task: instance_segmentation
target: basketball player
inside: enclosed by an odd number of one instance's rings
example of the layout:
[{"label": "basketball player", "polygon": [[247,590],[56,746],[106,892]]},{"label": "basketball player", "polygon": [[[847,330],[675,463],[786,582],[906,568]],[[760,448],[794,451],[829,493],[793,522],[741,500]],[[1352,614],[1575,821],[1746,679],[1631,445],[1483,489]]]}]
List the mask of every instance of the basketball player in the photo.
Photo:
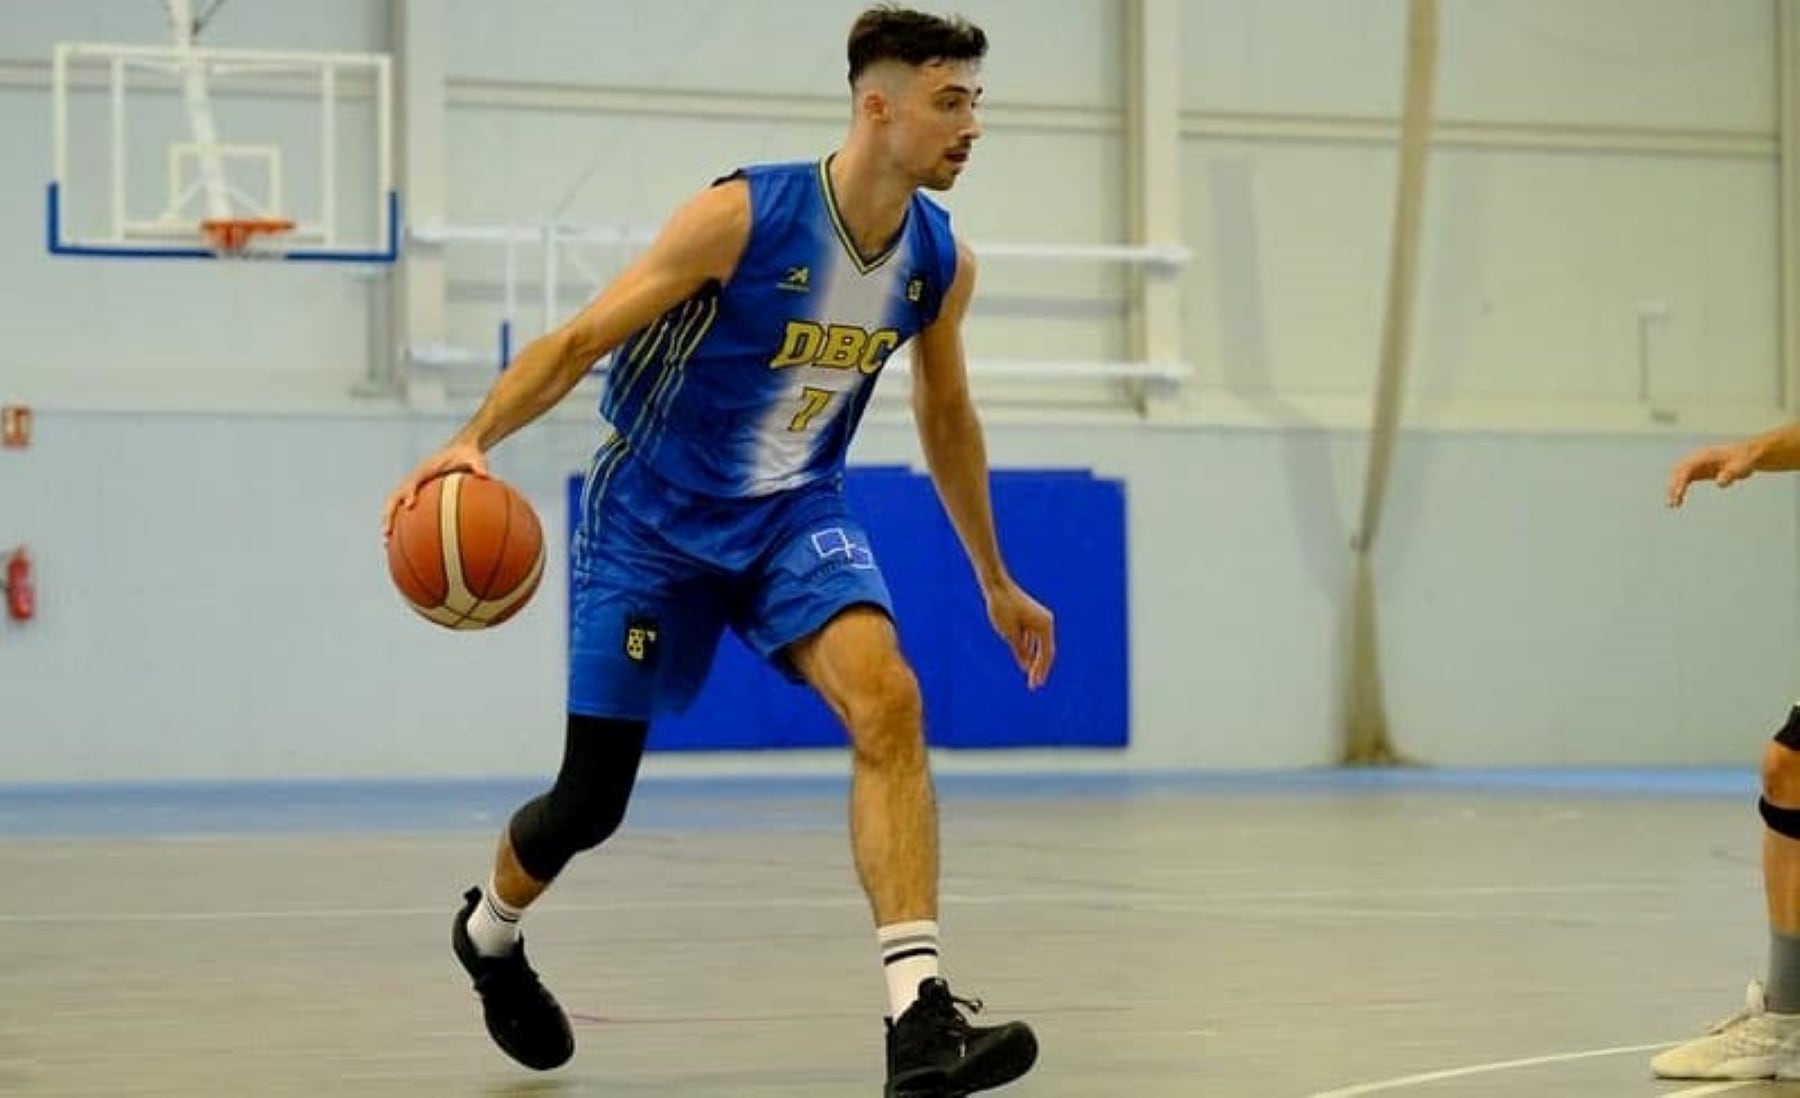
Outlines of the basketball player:
[{"label": "basketball player", "polygon": [[[1767,979],[1750,983],[1745,1010],[1714,1026],[1707,1035],[1665,1051],[1652,1060],[1652,1072],[1663,1078],[1741,1080],[1800,1077],[1800,705],[1795,705],[1764,751],[1762,766],[1763,872],[1771,935]],[[1709,480],[1724,488],[1759,471],[1800,470],[1800,424],[1793,424],[1741,441],[1699,449],[1677,464],[1668,482],[1667,501],[1670,507],[1681,507],[1690,484]]]},{"label": "basketball player", "polygon": [[972,254],[952,233],[947,212],[917,192],[949,189],[966,167],[978,136],[984,32],[963,20],[880,6],[858,17],[847,40],[853,119],[840,149],[819,161],[749,167],[717,181],[676,211],[656,241],[577,317],[528,346],[502,374],[469,424],[404,479],[387,502],[386,527],[428,479],[459,467],[485,476],[485,452],[554,406],[603,355],[613,355],[600,412],[613,429],[588,468],[571,558],[572,613],[565,755],[553,788],[520,808],[504,831],[487,887],[469,890],[453,924],[454,951],[473,979],[491,1035],[504,1051],[532,1069],[556,1068],[573,1054],[566,1015],[526,962],[518,921],[573,856],[608,839],[624,817],[651,718],[684,707],[703,684],[721,631],[728,626],[784,672],[813,686],[845,724],[853,752],[850,831],[854,862],[873,912],[888,984],[887,1095],[962,1095],[1004,1085],[1034,1064],[1036,1039],[1024,1023],[973,1027],[939,973],[937,820],[923,734],[919,685],[898,646],[888,592],[867,537],[841,495],[846,450],[886,359],[912,339],[913,409],[927,466],[985,597],[989,618],[1035,690],[1054,662],[1053,616],[1010,578],[999,549],[990,506],[983,435],[967,388],[960,329],[977,277]]}]

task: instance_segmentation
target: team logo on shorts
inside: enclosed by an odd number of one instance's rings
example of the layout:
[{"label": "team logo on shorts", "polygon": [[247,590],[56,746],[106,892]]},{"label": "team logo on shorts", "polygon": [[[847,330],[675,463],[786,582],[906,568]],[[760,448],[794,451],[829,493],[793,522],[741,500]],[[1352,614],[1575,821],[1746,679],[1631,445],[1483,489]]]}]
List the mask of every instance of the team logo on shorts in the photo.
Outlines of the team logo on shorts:
[{"label": "team logo on shorts", "polygon": [[624,652],[632,661],[642,664],[648,664],[653,661],[656,652],[659,629],[657,622],[653,619],[645,617],[632,617],[627,619],[623,639]]},{"label": "team logo on shorts", "polygon": [[875,564],[871,548],[852,542],[847,532],[842,527],[831,527],[814,532],[811,536],[812,545],[819,556],[827,560],[842,556],[851,567],[859,569],[873,569]]}]

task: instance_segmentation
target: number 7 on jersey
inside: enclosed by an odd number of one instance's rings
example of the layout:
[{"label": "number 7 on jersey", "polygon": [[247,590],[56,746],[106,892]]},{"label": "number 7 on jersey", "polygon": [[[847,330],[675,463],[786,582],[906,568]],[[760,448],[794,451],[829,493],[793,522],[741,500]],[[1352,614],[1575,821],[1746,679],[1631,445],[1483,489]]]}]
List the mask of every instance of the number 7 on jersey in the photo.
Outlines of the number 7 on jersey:
[{"label": "number 7 on jersey", "polygon": [[788,426],[789,432],[798,432],[806,430],[811,422],[826,408],[836,394],[833,390],[810,386],[802,388],[800,407],[791,420]]}]

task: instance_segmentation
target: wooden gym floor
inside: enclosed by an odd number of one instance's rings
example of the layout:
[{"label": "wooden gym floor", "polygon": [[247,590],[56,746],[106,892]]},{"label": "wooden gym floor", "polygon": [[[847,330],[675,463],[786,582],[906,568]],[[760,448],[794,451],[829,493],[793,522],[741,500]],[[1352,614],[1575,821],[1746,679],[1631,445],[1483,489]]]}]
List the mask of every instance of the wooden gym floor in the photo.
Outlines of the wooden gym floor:
[{"label": "wooden gym floor", "polygon": [[[1651,1047],[1690,1036],[1736,1007],[1765,950],[1752,774],[1453,773],[1158,777],[1066,774],[943,777],[946,969],[960,993],[985,997],[992,1017],[1030,1019],[1044,1046],[1038,1070],[1002,1093],[1027,1098],[1454,1096],[1800,1094],[1800,1085],[1655,1083],[1645,1067]],[[623,835],[577,863],[526,923],[532,959],[575,1018],[579,1051],[569,1068],[540,1077],[515,1067],[490,1045],[446,937],[461,890],[484,873],[495,828],[533,788],[523,783],[0,789],[0,1093],[11,1095],[847,1096],[880,1094],[882,986],[872,934],[849,866],[837,778],[647,780]]]}]

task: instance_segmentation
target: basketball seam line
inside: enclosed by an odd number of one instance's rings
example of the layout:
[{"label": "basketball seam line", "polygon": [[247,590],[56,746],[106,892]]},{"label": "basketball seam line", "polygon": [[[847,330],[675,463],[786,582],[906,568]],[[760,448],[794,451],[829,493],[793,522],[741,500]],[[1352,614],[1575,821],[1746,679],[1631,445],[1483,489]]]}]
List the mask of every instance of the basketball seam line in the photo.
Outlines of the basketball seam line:
[{"label": "basketball seam line", "polygon": [[[512,515],[512,497],[510,492],[504,485],[500,485],[504,504],[503,523],[498,543],[499,551],[494,554],[494,558],[486,575],[480,585],[480,591],[485,592],[489,590],[505,559],[505,554],[509,538]],[[489,600],[471,587],[469,593],[476,596],[475,606]],[[459,539],[461,532],[461,507],[462,499],[459,494],[458,505],[457,527]],[[474,610],[474,605],[463,616],[463,620],[467,620]],[[465,587],[469,587],[467,574],[465,569]]]},{"label": "basketball seam line", "polygon": [[[407,549],[408,543],[403,534],[404,526],[397,522],[392,534],[399,543],[398,547],[402,561],[411,577],[423,591],[429,591],[431,586],[419,572]],[[439,596],[437,601],[440,606],[448,597],[449,577],[445,575],[445,593]]]}]

